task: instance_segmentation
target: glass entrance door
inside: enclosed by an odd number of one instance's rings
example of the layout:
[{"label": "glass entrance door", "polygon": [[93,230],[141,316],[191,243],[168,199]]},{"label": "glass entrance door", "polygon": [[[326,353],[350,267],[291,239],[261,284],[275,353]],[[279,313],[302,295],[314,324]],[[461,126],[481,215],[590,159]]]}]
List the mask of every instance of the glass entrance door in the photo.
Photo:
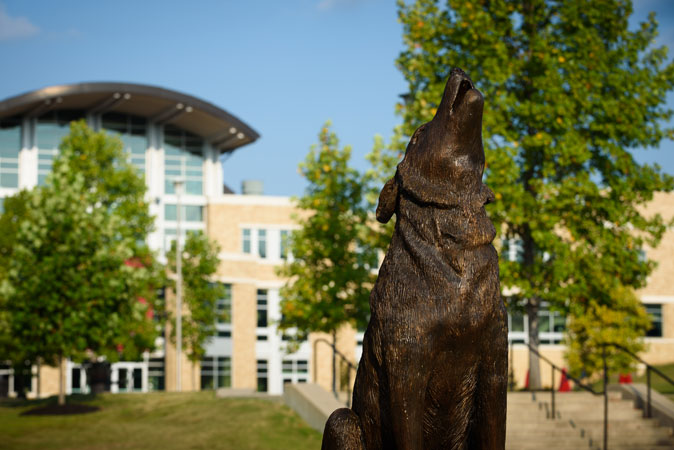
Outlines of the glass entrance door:
[{"label": "glass entrance door", "polygon": [[121,362],[112,364],[111,371],[111,392],[115,393],[128,392],[147,392],[147,385],[148,371],[147,364],[143,362]]}]

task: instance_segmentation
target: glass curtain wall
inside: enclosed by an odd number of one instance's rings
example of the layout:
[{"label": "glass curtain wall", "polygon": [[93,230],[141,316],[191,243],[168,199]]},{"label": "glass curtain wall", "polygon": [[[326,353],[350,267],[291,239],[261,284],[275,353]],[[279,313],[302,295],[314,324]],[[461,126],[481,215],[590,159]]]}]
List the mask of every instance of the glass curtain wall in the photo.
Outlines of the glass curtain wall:
[{"label": "glass curtain wall", "polygon": [[178,178],[183,178],[185,182],[184,192],[189,195],[203,195],[203,140],[198,136],[171,125],[165,125],[164,130],[165,176],[165,194],[175,194],[175,188],[173,182]]},{"label": "glass curtain wall", "polygon": [[38,149],[38,185],[44,185],[47,176],[51,171],[54,159],[58,153],[58,148],[64,136],[69,133],[69,125],[71,121],[78,120],[84,118],[84,111],[74,110],[58,110],[48,112],[37,119],[35,130],[35,144]]},{"label": "glass curtain wall", "polygon": [[19,154],[21,147],[21,119],[17,117],[0,120],[0,187],[7,188],[18,188]]},{"label": "glass curtain wall", "polygon": [[103,128],[112,134],[116,135],[122,140],[125,150],[128,152],[130,161],[138,170],[139,174],[144,174],[146,170],[145,163],[145,155],[148,143],[147,134],[147,120],[144,118],[125,114],[115,113],[106,113],[101,116],[101,123]]}]

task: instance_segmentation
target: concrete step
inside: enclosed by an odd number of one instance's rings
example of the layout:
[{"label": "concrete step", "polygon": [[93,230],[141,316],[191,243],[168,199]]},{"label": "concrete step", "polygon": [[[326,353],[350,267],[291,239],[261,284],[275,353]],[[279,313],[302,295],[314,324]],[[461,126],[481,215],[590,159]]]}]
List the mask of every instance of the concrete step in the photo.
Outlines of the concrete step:
[{"label": "concrete step", "polygon": [[[551,409],[551,395],[547,392],[538,392],[534,394],[526,393],[508,393],[507,430],[506,450],[575,450],[580,449],[599,450],[603,444],[604,396],[596,396],[586,392],[556,393],[555,400],[556,420],[548,419]],[[656,420],[643,418],[643,412],[635,407],[631,401],[623,400],[619,392],[611,392],[609,396],[609,449],[614,450],[655,450],[674,449],[674,441],[668,428],[660,427]]]},{"label": "concrete step", "polygon": [[[598,430],[603,430],[603,420],[584,422],[580,424],[572,420],[556,419],[558,420],[548,420],[536,422],[520,422],[508,421],[507,424],[509,433],[512,430],[530,430],[534,431],[540,429],[550,430],[559,429],[566,429],[569,427],[573,429]],[[628,431],[633,433],[641,430],[656,429],[660,428],[659,423],[653,419],[644,419],[635,421],[609,421],[609,429],[615,428]],[[661,429],[667,430],[666,427]]]},{"label": "concrete step", "polygon": [[[585,450],[601,450],[603,442],[594,443],[591,447],[588,442],[568,444],[566,443],[551,443],[531,442],[522,443],[518,442],[511,443],[507,441],[506,444],[506,450]],[[672,444],[654,445],[615,445],[609,441],[609,450],[672,450]]]},{"label": "concrete step", "polygon": [[[564,419],[568,419],[576,421],[587,420],[592,420],[599,419],[603,420],[604,414],[603,410],[583,410],[569,411],[562,409],[557,411],[559,416]],[[635,420],[641,419],[643,414],[640,410],[609,410],[608,416],[610,421]]]},{"label": "concrete step", "polygon": [[560,442],[547,442],[535,441],[523,442],[519,441],[511,442],[506,439],[506,450],[543,450],[541,449],[550,450],[574,450],[591,449],[587,440],[582,440],[580,439],[576,441]]},{"label": "concrete step", "polygon": [[[538,436],[536,437],[555,436],[565,436],[569,434],[570,430],[576,430],[580,436],[582,430],[586,435],[590,435],[595,437],[599,435],[603,436],[603,427],[600,429],[577,428],[541,426],[535,429],[513,428],[507,428],[507,435],[515,437]],[[634,436],[646,436],[650,438],[669,438],[670,435],[667,429],[659,427],[647,427],[643,428],[621,428],[613,429],[609,428],[609,437]]]}]

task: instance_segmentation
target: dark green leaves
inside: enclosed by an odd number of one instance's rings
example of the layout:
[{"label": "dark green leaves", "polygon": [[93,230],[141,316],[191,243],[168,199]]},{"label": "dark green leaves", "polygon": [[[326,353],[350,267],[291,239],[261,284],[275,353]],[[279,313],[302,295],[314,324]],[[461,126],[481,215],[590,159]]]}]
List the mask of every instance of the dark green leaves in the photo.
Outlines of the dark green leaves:
[{"label": "dark green leaves", "polygon": [[280,324],[280,330],[297,329],[296,340],[303,340],[310,331],[331,332],[346,322],[361,327],[367,322],[369,290],[374,279],[373,270],[377,268],[377,252],[367,243],[368,229],[368,215],[365,203],[365,187],[359,173],[348,165],[351,153],[350,147],[339,148],[336,134],[330,131],[328,122],[320,132],[318,145],[313,146],[298,170],[310,182],[304,195],[296,201],[300,212],[296,218],[301,228],[291,234],[290,245],[293,260],[279,269],[279,275],[290,279],[281,291],[281,311],[283,317]]},{"label": "dark green leaves", "polygon": [[667,62],[667,49],[651,47],[658,28],[654,15],[633,32],[627,27],[632,8],[627,0],[561,1],[526,0],[466,1],[419,0],[412,2],[399,1],[399,18],[404,28],[404,48],[397,62],[409,86],[408,102],[398,105],[406,135],[433,116],[450,68],[462,67],[485,95],[484,138],[487,163],[486,182],[495,192],[498,200],[487,208],[503,237],[520,239],[527,252],[519,262],[501,258],[501,285],[518,293],[518,297],[531,302],[548,301],[552,308],[570,314],[573,328],[570,361],[575,369],[583,362],[578,352],[594,334],[578,332],[580,327],[624,326],[624,332],[612,334],[628,347],[644,332],[644,320],[618,320],[606,311],[620,310],[625,317],[639,317],[640,305],[624,306],[634,300],[630,290],[642,287],[654,264],[640,260],[640,249],[658,242],[666,226],[658,216],[644,216],[643,208],[656,191],[672,191],[674,180],[655,166],[639,165],[630,154],[630,148],[655,147],[674,131],[667,125],[673,113],[665,106],[665,97],[674,85],[674,64]]}]

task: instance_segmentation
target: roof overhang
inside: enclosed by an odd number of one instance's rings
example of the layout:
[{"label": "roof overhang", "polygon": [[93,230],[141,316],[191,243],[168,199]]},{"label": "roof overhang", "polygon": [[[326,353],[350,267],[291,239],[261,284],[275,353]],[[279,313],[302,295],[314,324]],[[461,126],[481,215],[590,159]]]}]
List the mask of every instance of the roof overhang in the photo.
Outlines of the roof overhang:
[{"label": "roof overhang", "polygon": [[259,134],[244,122],[226,111],[212,104],[189,95],[159,87],[127,83],[93,82],[65,85],[51,86],[6,99],[0,102],[0,119],[17,115],[36,117],[53,109],[80,109],[90,113],[118,112],[144,117],[157,124],[172,124],[200,136],[221,152],[230,152],[259,138]]}]

